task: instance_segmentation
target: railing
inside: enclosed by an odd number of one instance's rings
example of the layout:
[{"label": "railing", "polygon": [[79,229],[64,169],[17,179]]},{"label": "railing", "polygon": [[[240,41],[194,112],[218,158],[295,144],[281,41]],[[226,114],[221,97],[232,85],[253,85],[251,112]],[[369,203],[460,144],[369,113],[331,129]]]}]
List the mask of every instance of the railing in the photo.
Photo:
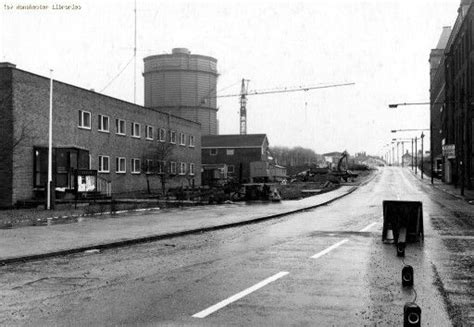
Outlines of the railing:
[{"label": "railing", "polygon": [[107,196],[110,197],[112,192],[111,187],[111,182],[101,177],[97,176],[97,192],[98,192]]}]

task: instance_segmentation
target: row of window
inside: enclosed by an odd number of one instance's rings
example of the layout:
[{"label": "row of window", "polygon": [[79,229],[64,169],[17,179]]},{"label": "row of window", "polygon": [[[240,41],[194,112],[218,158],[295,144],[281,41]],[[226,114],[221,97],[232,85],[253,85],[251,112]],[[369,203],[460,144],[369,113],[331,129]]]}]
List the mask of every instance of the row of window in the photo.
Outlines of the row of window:
[{"label": "row of window", "polygon": [[[79,122],[78,127],[84,129],[91,129],[92,122],[91,121],[91,113],[87,111],[79,110]],[[110,133],[110,120],[109,116],[98,114],[98,131],[108,133]],[[115,131],[117,135],[126,136],[126,121],[122,119],[115,119]],[[194,135],[188,135],[188,142],[186,142],[186,133],[179,133],[179,144],[184,146],[195,147]],[[141,138],[141,123],[131,122],[130,125],[131,137],[137,138]],[[155,128],[150,125],[145,125],[145,138],[148,140],[155,140]],[[166,129],[158,128],[157,131],[156,139],[161,142],[166,142]],[[177,143],[177,132],[170,129],[168,139],[170,143],[175,144]]]},{"label": "row of window", "polygon": [[[165,172],[167,168],[169,173],[175,175],[177,174],[182,175],[187,175],[185,174],[194,175],[195,173],[195,167],[194,163],[176,162],[170,161],[168,168],[167,166],[165,161],[158,161],[147,159],[142,167],[141,159],[135,158],[130,158],[130,172],[133,174],[139,174],[143,171],[148,174],[155,173],[161,174]],[[99,155],[99,163],[98,172],[103,173],[110,173],[110,156]],[[126,161],[126,157],[116,157],[115,164],[115,172],[120,174],[127,172]]]},{"label": "row of window", "polygon": [[[212,156],[216,156],[218,153],[218,149],[216,148],[211,148],[210,151],[210,155]],[[226,155],[230,156],[234,155],[234,149],[226,149]]]}]

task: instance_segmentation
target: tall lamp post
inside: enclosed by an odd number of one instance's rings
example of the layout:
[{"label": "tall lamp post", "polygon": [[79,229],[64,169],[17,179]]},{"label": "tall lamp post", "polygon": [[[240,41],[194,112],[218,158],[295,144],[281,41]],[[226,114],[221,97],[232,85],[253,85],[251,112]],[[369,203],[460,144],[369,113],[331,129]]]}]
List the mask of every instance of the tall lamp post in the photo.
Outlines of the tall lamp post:
[{"label": "tall lamp post", "polygon": [[[430,105],[430,107],[435,104],[445,104],[445,102],[412,102],[408,103],[401,103],[389,104],[388,107],[391,108],[398,108],[398,106],[407,106],[414,105],[412,106],[425,105]],[[431,184],[435,183],[434,182],[434,176],[433,178],[434,173],[434,169],[433,150],[433,145],[432,134],[430,137],[430,160],[431,180]],[[421,174],[421,178],[423,178],[423,169],[422,167]],[[432,126],[431,117],[430,119],[430,127]],[[423,135],[422,140],[423,140],[424,135],[422,134]]]},{"label": "tall lamp post", "polygon": [[53,71],[51,68],[50,73],[50,85],[49,118],[48,141],[48,166],[47,189],[47,200],[46,209],[49,210],[51,209],[52,187],[52,123],[53,89],[53,79],[52,77]]}]

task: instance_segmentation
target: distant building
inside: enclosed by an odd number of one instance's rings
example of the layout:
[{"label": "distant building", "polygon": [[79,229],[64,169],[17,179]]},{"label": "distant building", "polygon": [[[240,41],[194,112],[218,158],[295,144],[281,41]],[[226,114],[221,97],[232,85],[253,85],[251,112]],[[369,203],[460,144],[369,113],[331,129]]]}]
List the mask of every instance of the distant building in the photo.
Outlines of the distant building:
[{"label": "distant building", "polygon": [[[58,81],[53,82],[53,183],[58,195],[70,196],[76,189],[93,190],[97,184],[96,190],[114,194],[145,191],[147,187],[147,177],[154,177],[148,173],[151,167],[160,166],[163,172],[169,173],[168,187],[193,184],[200,185],[201,156],[201,129],[198,123],[155,110],[130,103]],[[19,69],[11,63],[0,63],[0,189],[0,206],[9,206],[38,197],[44,197],[47,180],[50,79]],[[171,152],[165,160],[156,160],[154,145],[168,144]],[[91,180],[76,174],[95,175]],[[151,186],[160,190],[160,184],[158,180]]]},{"label": "distant building", "polygon": [[152,55],[144,58],[144,69],[145,95],[144,99],[145,107],[154,108],[201,124],[201,131],[203,135],[218,135],[218,129],[216,95],[217,80],[218,76],[216,59],[208,56],[193,54],[186,48],[174,48],[171,54]]},{"label": "distant building", "polygon": [[411,167],[413,164],[414,166],[413,157],[407,150],[405,154],[402,155],[402,166],[407,167]]},{"label": "distant building", "polygon": [[201,144],[203,169],[207,166],[216,165],[225,165],[228,177],[242,183],[255,182],[263,182],[280,181],[286,177],[286,171],[285,167],[280,166],[275,163],[269,152],[269,143],[266,134],[251,134],[241,135],[238,134],[234,135],[203,135]]},{"label": "distant building", "polygon": [[446,182],[451,182],[466,188],[472,189],[474,180],[474,162],[473,158],[474,120],[473,110],[474,106],[474,71],[472,61],[474,54],[474,31],[472,22],[474,21],[474,6],[471,0],[462,0],[458,11],[458,15],[447,43],[445,51],[445,92],[446,104],[442,116],[442,125],[443,133],[442,148],[444,163],[444,177]]}]

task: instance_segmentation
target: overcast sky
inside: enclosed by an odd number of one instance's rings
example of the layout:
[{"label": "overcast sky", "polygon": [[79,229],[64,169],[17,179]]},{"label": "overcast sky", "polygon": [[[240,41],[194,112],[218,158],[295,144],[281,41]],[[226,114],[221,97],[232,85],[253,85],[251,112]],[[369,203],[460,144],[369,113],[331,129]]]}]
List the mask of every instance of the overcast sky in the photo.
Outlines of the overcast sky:
[{"label": "overcast sky", "polygon": [[[384,0],[242,1],[178,1],[137,0],[138,15],[137,104],[143,104],[143,57],[154,54],[170,53],[173,47],[186,47],[193,53],[212,56],[218,60],[218,95],[239,93],[241,78],[250,79],[249,90],[354,82],[354,86],[304,92],[250,96],[247,107],[248,133],[267,133],[271,145],[302,146],[311,148],[319,153],[347,150],[351,153],[362,151],[380,155],[382,148],[393,136],[390,129],[429,128],[429,106],[387,108],[388,103],[429,101],[429,52],[436,46],[443,26],[453,26],[460,1],[456,0]],[[47,0],[37,1],[1,0],[0,60],[15,63],[18,68],[46,76],[54,68],[54,78],[80,87],[91,88],[114,97],[133,102],[133,82],[134,2],[130,0],[99,1],[95,0],[74,0],[66,2],[82,7],[77,10],[6,10],[5,4],[41,4],[52,5],[59,2]],[[239,101],[236,97],[218,99],[220,134],[239,133]],[[411,137],[420,133],[400,133],[398,137]],[[128,64],[123,73],[112,80]]]}]

